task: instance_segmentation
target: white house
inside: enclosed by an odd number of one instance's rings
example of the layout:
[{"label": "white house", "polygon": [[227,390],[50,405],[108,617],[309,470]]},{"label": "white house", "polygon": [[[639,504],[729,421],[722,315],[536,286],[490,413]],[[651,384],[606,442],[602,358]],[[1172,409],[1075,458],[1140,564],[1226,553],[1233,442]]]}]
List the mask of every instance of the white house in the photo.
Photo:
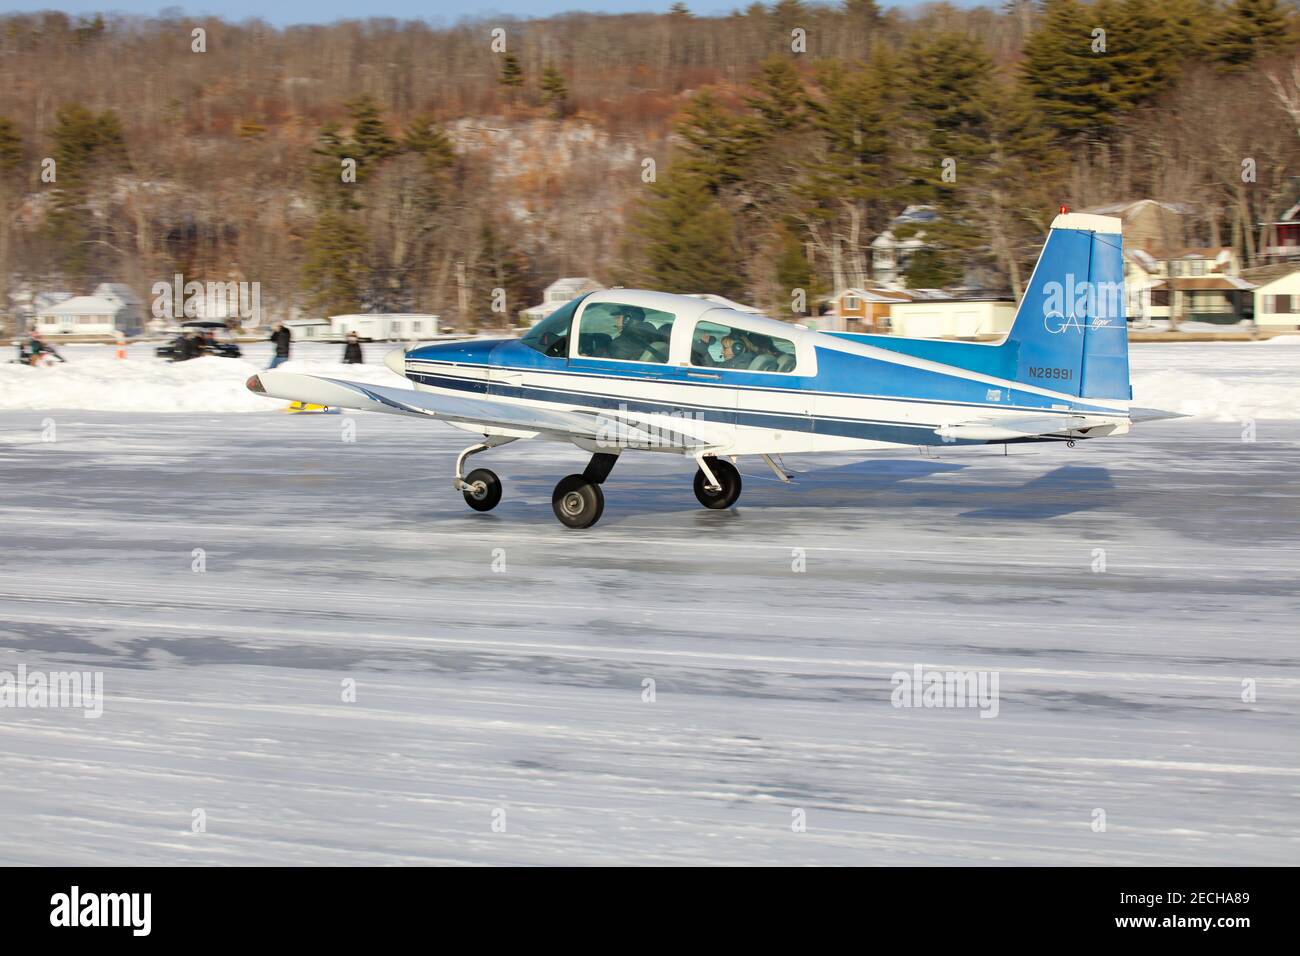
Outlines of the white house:
[{"label": "white house", "polygon": [[1014,300],[999,298],[927,298],[891,304],[889,316],[889,330],[892,334],[913,338],[956,338],[969,339],[1000,336],[1009,331],[1014,320],[1016,308]]},{"label": "white house", "polygon": [[1126,308],[1126,318],[1141,327],[1154,320],[1168,320],[1170,315],[1169,294],[1167,283],[1167,266],[1164,260],[1158,259],[1146,249],[1125,247],[1124,251]]},{"label": "white house", "polygon": [[1275,277],[1262,282],[1254,290],[1254,321],[1260,330],[1300,330],[1300,264],[1283,270]]},{"label": "white house", "polygon": [[526,322],[533,325],[545,318],[565,303],[580,295],[605,288],[600,284],[589,277],[563,277],[550,284],[544,291],[542,303],[520,311],[519,316]]},{"label": "white house", "polygon": [[138,334],[141,328],[140,310],[114,296],[91,295],[74,297],[45,308],[35,314],[35,325],[43,335],[105,335],[120,331],[128,336]]},{"label": "white house", "polygon": [[290,332],[294,341],[333,341],[337,339],[332,322],[324,319],[289,319],[282,323]]},{"label": "white house", "polygon": [[365,313],[330,316],[331,337],[338,339],[345,337],[348,332],[355,331],[362,340],[377,341],[407,341],[437,338],[439,316],[434,314]]},{"label": "white house", "polygon": [[58,304],[74,297],[71,292],[51,292],[33,293],[29,290],[19,290],[12,293],[10,297],[13,306],[14,326],[12,332],[23,332],[36,327],[36,316]]}]

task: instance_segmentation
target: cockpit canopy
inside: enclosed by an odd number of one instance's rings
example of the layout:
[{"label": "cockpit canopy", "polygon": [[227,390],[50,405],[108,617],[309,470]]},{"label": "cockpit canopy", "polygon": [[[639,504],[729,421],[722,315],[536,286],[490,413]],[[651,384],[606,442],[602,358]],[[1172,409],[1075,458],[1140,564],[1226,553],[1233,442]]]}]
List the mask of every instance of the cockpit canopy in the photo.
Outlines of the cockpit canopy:
[{"label": "cockpit canopy", "polygon": [[782,374],[800,373],[800,354],[809,356],[803,366],[812,366],[811,348],[800,349],[801,330],[766,317],[719,306],[701,298],[631,290],[612,289],[587,294],[572,300],[530,329],[522,338],[521,343],[549,357],[690,366]]}]

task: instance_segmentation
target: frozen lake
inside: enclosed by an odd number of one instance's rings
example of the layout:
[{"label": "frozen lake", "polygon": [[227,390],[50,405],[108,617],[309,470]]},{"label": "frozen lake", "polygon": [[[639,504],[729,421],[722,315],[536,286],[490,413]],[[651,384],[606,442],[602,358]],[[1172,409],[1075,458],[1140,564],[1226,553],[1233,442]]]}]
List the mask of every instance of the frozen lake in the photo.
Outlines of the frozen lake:
[{"label": "frozen lake", "polygon": [[[0,671],[103,671],[105,706],[97,720],[72,709],[0,709],[0,862],[15,864],[264,863],[1293,864],[1300,853],[1300,630],[1300,420],[1220,421],[1223,406],[1206,418],[1150,424],[1119,440],[998,449],[788,460],[800,482],[787,488],[744,459],[745,495],[731,513],[700,509],[689,488],[694,467],[672,456],[628,456],[608,481],[604,519],[587,533],[563,530],[549,510],[555,480],[582,467],[582,453],[557,445],[515,443],[474,459],[503,476],[506,500],[490,515],[471,513],[449,485],[453,456],[473,438],[442,425],[377,416],[13,410],[1,412]],[[1300,395],[1300,348],[1133,350],[1140,374],[1212,378],[1239,407],[1261,409],[1254,387]],[[995,719],[974,708],[894,708],[891,676],[916,667],[996,674],[1000,691]]]}]

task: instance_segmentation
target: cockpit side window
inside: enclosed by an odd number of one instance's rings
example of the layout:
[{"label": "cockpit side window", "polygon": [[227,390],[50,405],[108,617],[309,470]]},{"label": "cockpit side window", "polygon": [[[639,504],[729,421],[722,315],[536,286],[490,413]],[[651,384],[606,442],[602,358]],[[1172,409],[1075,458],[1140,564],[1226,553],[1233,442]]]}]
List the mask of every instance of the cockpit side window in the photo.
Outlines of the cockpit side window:
[{"label": "cockpit side window", "polygon": [[575,313],[586,296],[581,296],[570,301],[539,322],[521,337],[520,342],[545,355],[552,357],[567,357],[570,330]]},{"label": "cockpit side window", "polygon": [[669,345],[672,327],[675,320],[674,314],[639,306],[603,302],[589,304],[583,312],[580,322],[577,354],[583,357],[666,364],[669,358]]},{"label": "cockpit side window", "polygon": [[793,341],[754,331],[702,320],[696,325],[691,342],[691,365],[761,372],[789,373],[794,371],[797,363],[796,347]]}]

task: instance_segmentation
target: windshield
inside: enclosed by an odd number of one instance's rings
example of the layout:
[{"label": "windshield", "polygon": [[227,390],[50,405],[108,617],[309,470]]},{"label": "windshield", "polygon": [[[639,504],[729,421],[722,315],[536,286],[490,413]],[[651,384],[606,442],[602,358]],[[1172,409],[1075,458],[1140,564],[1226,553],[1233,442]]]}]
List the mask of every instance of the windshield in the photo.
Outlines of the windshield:
[{"label": "windshield", "polygon": [[545,355],[555,357],[566,357],[568,352],[568,338],[573,318],[580,304],[586,296],[580,296],[568,302],[534,326],[520,339],[521,343]]}]

